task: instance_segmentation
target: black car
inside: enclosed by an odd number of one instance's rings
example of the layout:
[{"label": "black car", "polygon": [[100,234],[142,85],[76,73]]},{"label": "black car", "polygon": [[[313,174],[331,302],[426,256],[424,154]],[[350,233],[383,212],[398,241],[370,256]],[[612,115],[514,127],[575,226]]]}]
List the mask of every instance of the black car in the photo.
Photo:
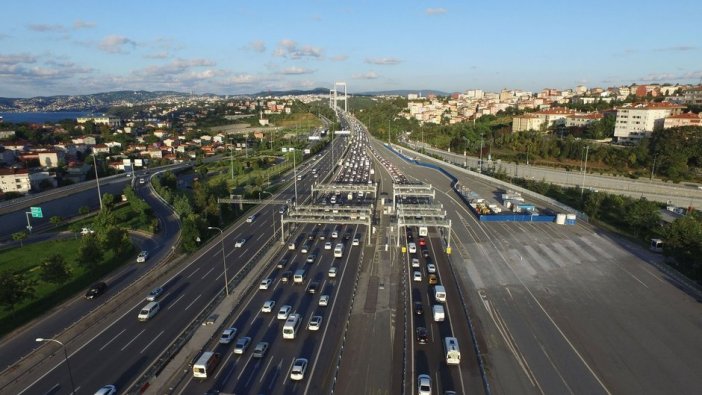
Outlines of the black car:
[{"label": "black car", "polygon": [[277,267],[279,269],[281,269],[288,265],[289,259],[288,257],[284,257],[278,262]]},{"label": "black car", "polygon": [[427,248],[422,248],[421,252],[423,257],[425,258],[425,259],[430,257],[429,252]]},{"label": "black car", "polygon": [[344,240],[349,240],[351,238],[351,234],[348,232],[347,231],[344,235]]},{"label": "black car", "polygon": [[423,313],[423,306],[421,302],[417,301],[418,302],[414,302],[414,308],[415,314],[420,315],[424,314]]},{"label": "black car", "polygon": [[426,328],[424,327],[417,327],[416,332],[417,342],[420,344],[426,344],[429,340],[428,336],[428,332]]},{"label": "black car", "polygon": [[87,291],[85,295],[86,299],[92,299],[104,293],[107,288],[107,284],[103,282],[98,282],[90,287],[88,291]]},{"label": "black car", "polygon": [[308,287],[307,292],[310,294],[315,294],[319,286],[319,283],[317,282],[311,282]]},{"label": "black car", "polygon": [[281,281],[284,283],[290,282],[289,281],[292,276],[292,271],[286,271],[282,273],[281,277]]}]

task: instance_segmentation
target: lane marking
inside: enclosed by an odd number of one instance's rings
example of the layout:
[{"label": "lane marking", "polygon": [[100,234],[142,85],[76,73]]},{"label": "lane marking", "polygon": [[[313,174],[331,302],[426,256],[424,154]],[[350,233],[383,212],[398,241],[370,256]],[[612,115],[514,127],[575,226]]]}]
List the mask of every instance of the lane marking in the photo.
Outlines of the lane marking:
[{"label": "lane marking", "polygon": [[144,352],[154,341],[164,333],[163,329],[159,334],[154,337],[151,342],[148,343],[140,352],[140,354]]},{"label": "lane marking", "polygon": [[115,340],[124,332],[125,332],[126,328],[124,329],[111,339],[100,348],[99,351],[101,351],[105,348]]},{"label": "lane marking", "polygon": [[126,345],[119,350],[122,351],[123,351],[133,342],[146,330],[144,329],[142,329],[142,331],[131,339]]},{"label": "lane marking", "polygon": [[201,296],[201,294],[198,294],[198,295],[184,310],[184,311],[189,309],[189,307],[191,307]]},{"label": "lane marking", "polygon": [[175,304],[181,299],[185,296],[184,292],[182,295],[178,297],[175,301],[171,303],[167,309],[168,310],[169,310],[174,307]]}]

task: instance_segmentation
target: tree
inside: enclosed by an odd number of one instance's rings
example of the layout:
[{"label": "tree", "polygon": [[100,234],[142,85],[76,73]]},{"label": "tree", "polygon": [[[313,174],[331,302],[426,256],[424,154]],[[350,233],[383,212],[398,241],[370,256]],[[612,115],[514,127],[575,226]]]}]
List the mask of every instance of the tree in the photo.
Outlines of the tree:
[{"label": "tree", "polygon": [[63,221],[63,217],[59,216],[52,216],[50,219],[50,223],[54,225],[56,227]]},{"label": "tree", "polygon": [[25,272],[14,274],[8,270],[0,273],[0,304],[8,311],[14,312],[15,306],[34,296],[35,292],[35,281],[29,278],[28,277]]},{"label": "tree", "polygon": [[118,256],[127,251],[132,247],[130,239],[127,231],[123,229],[116,226],[111,226],[105,231],[103,238],[103,249],[108,250],[108,249],[113,251],[115,256]]},{"label": "tree", "polygon": [[660,220],[659,208],[657,203],[642,198],[633,202],[628,205],[624,219],[624,221],[633,232],[639,237],[646,238],[652,235]]},{"label": "tree", "polygon": [[39,275],[43,281],[59,285],[65,283],[71,276],[71,272],[63,256],[55,253],[43,261],[41,265]]},{"label": "tree", "polygon": [[79,214],[82,215],[87,215],[91,211],[89,207],[87,206],[81,206],[78,211]]},{"label": "tree", "polygon": [[92,234],[82,237],[82,238],[77,259],[77,263],[89,270],[96,268],[99,265],[103,258],[103,251],[96,236]]},{"label": "tree", "polygon": [[702,219],[696,218],[693,214],[688,214],[666,225],[663,230],[664,244],[664,254],[673,257],[682,268],[684,272],[698,281],[702,280]]},{"label": "tree", "polygon": [[116,202],[115,196],[113,194],[109,193],[104,193],[102,196],[102,201],[103,207],[107,210],[111,210],[113,209]]},{"label": "tree", "polygon": [[23,240],[25,240],[28,236],[28,232],[26,231],[20,231],[12,234],[12,239],[20,242],[21,247],[23,247]]}]

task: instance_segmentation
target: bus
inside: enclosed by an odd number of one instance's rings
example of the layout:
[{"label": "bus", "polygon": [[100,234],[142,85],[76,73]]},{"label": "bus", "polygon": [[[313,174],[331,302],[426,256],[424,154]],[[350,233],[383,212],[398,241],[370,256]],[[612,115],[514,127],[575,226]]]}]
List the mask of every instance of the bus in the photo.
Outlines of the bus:
[{"label": "bus", "polygon": [[343,243],[337,243],[334,250],[334,256],[335,258],[339,258],[343,257],[344,247]]},{"label": "bus", "polygon": [[197,361],[193,366],[193,378],[201,378],[205,379],[212,375],[213,375],[214,371],[218,365],[221,358],[221,354],[208,351],[203,353]]},{"label": "bus", "polygon": [[460,351],[458,344],[457,338],[453,337],[444,337],[444,346],[446,357],[446,361],[447,365],[459,365],[461,356]]},{"label": "bus", "polygon": [[420,226],[419,229],[419,236],[425,237],[423,236],[428,236],[428,227],[426,226]]},{"label": "bus", "polygon": [[300,324],[301,319],[300,314],[292,314],[287,318],[282,330],[283,338],[286,339],[294,339]]}]

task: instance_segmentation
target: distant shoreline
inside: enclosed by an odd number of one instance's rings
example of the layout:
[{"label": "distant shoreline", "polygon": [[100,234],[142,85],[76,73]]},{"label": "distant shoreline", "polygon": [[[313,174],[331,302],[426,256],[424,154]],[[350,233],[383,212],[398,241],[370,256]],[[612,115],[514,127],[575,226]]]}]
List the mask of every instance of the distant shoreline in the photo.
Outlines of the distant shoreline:
[{"label": "distant shoreline", "polygon": [[49,111],[47,112],[0,112],[0,115],[3,119],[3,123],[35,123],[56,122],[67,119],[73,119],[93,113],[93,111]]}]

